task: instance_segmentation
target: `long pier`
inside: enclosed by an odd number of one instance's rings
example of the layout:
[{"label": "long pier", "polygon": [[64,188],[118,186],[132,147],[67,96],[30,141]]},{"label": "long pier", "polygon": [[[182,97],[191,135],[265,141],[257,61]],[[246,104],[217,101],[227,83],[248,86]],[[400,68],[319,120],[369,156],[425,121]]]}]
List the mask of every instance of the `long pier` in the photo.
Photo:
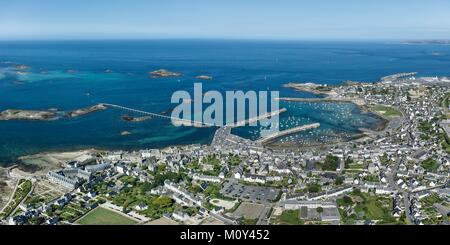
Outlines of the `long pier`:
[{"label": "long pier", "polygon": [[268,112],[262,115],[248,119],[244,120],[238,122],[233,125],[229,125],[232,127],[239,127],[247,125],[251,125],[251,124],[264,119],[271,117],[276,116],[287,111],[286,107],[281,109],[275,111],[269,112]]},{"label": "long pier", "polygon": [[400,73],[387,76],[381,78],[381,81],[386,82],[390,82],[395,81],[399,79],[407,77],[414,76],[418,74],[418,72],[411,72],[409,73]]},{"label": "long pier", "polygon": [[[213,127],[221,125],[216,125],[212,123],[201,122],[197,121],[179,118],[150,112],[140,110],[119,105],[107,103],[99,103],[102,105],[112,108],[123,110],[130,112],[146,115],[152,117],[158,118],[167,119],[171,120],[174,125],[184,126],[199,127],[197,128],[206,127]],[[231,125],[226,125],[232,127],[239,127],[244,126],[247,124],[251,124],[258,121],[271,117],[275,116],[287,111],[286,107],[278,110],[271,112],[266,113],[262,115],[252,118],[240,121]]]},{"label": "long pier", "polygon": [[312,123],[314,124],[310,124],[297,127],[282,131],[274,133],[257,140],[257,142],[263,144],[271,141],[278,138],[292,134],[320,127],[320,123]]},{"label": "long pier", "polygon": [[123,110],[127,111],[141,114],[153,117],[172,120],[173,123],[186,126],[203,127],[212,127],[216,125],[208,123],[184,119],[159,114],[135,109],[118,105],[114,104],[104,103],[100,103],[103,105],[109,107]]}]

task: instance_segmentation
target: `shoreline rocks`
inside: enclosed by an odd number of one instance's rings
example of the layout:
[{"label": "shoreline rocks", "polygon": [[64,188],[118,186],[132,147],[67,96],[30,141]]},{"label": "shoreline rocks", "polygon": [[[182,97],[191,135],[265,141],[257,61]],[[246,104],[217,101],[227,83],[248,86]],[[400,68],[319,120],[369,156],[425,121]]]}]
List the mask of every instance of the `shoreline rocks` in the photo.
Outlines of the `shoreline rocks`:
[{"label": "shoreline rocks", "polygon": [[287,88],[291,88],[296,90],[299,91],[307,92],[318,95],[326,95],[328,96],[335,95],[332,90],[332,87],[328,85],[324,85],[313,83],[287,83],[289,84],[284,84],[283,87]]}]

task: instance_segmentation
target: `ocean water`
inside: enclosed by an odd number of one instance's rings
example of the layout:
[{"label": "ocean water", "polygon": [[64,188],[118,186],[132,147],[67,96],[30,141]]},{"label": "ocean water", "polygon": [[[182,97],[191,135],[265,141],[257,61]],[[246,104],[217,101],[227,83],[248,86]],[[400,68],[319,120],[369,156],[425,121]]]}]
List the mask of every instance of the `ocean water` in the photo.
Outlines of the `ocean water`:
[{"label": "ocean water", "polygon": [[[402,72],[418,72],[423,76],[450,76],[450,46],[440,45],[406,45],[384,42],[373,43],[353,42],[294,42],[191,40],[149,40],[145,41],[48,41],[0,42],[0,111],[11,108],[40,110],[54,108],[65,111],[86,107],[102,101],[157,113],[168,111],[175,106],[170,101],[172,93],[178,90],[192,91],[197,75],[210,75],[215,78],[211,81],[202,81],[204,91],[213,90],[225,91],[230,90],[279,90],[282,97],[314,97],[314,95],[283,88],[283,84],[290,82],[317,82],[329,84],[338,84],[345,80],[376,81],[382,76]],[[79,118],[41,122],[19,121],[0,121],[0,163],[10,164],[16,157],[43,151],[79,149],[89,147],[112,149],[136,149],[167,146],[175,144],[209,143],[214,133],[214,128],[192,128],[174,127],[166,120],[156,119],[139,123],[124,122],[121,118],[126,112],[114,110],[106,110]],[[329,137],[351,138],[362,127],[376,127],[380,122],[379,118],[361,111],[353,104],[319,104],[282,102],[281,106],[289,109],[281,118],[281,128],[287,128],[313,122],[321,122],[321,128],[282,139],[286,141],[325,140]],[[158,69],[166,69],[183,73],[182,77],[151,79],[147,73]],[[258,138],[258,128],[245,127],[235,130],[237,134],[249,138]],[[31,67],[17,74],[14,65],[25,65]],[[129,131],[132,135],[122,136],[122,131]]]}]

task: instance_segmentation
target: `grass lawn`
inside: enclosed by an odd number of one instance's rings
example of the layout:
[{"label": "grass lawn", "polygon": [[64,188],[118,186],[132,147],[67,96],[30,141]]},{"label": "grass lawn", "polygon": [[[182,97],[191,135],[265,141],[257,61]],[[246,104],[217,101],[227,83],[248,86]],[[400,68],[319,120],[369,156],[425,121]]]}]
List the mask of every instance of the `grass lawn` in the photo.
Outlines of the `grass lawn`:
[{"label": "grass lawn", "polygon": [[384,209],[374,200],[373,200],[366,204],[366,205],[368,217],[375,219],[383,219],[385,213],[385,209]]},{"label": "grass lawn", "polygon": [[84,217],[76,222],[79,224],[84,225],[133,225],[137,223],[137,222],[131,219],[117,213],[104,208],[98,207],[89,213]]},{"label": "grass lawn", "polygon": [[438,194],[434,193],[431,194],[423,198],[421,201],[425,207],[432,207],[434,204],[439,203],[439,204],[443,202],[444,200],[440,198]]},{"label": "grass lawn", "polygon": [[304,223],[301,219],[300,221],[300,211],[298,210],[286,210],[282,212],[282,213],[278,218],[278,223],[281,225],[300,225]]},{"label": "grass lawn", "polygon": [[373,106],[372,109],[377,112],[387,117],[400,117],[402,116],[401,112],[396,109],[392,107],[385,106],[379,105],[375,106]]},{"label": "grass lawn", "polygon": [[421,166],[428,171],[435,171],[439,168],[439,164],[436,161],[436,160],[430,158],[426,160],[421,163]]},{"label": "grass lawn", "polygon": [[[383,196],[377,196],[373,194],[365,193],[356,193],[354,192],[343,198],[337,200],[338,205],[341,207],[339,210],[344,224],[354,224],[356,220],[378,220],[377,224],[402,224],[402,222],[393,217],[391,213],[392,207],[392,202],[391,198]],[[350,215],[343,210],[342,206],[353,206],[354,213]]]},{"label": "grass lawn", "polygon": [[351,170],[358,170],[363,169],[365,168],[365,164],[350,164],[348,169]]},{"label": "grass lawn", "polygon": [[364,200],[356,205],[355,210],[362,211],[365,213],[365,218],[372,220],[391,220],[392,218],[390,212],[390,208],[392,205],[392,201],[388,198],[375,196],[365,193],[361,193],[359,196]]},{"label": "grass lawn", "polygon": [[259,219],[244,219],[239,223],[242,225],[256,225],[258,220]]}]

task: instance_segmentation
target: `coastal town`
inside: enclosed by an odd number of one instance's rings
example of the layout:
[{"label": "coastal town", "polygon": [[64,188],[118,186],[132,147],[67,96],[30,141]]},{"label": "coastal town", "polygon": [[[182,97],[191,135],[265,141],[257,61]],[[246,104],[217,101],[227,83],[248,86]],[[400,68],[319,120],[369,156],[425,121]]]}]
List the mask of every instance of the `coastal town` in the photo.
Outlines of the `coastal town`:
[{"label": "coastal town", "polygon": [[[232,134],[232,127],[225,126],[217,129],[210,145],[191,145],[133,151],[85,150],[52,158],[57,164],[47,171],[25,171],[17,164],[4,170],[12,190],[0,213],[1,223],[7,225],[94,225],[98,224],[153,225],[239,225],[300,225],[304,224],[359,225],[417,225],[450,224],[450,114],[449,110],[450,80],[444,77],[416,77],[417,73],[403,73],[382,78],[380,83],[348,82],[338,85],[298,84],[290,83],[287,87],[325,96],[317,99],[279,98],[288,101],[302,101],[310,103],[331,102],[353,103],[387,121],[385,127],[379,131],[364,129],[362,138],[314,147],[272,147],[271,143],[278,137],[254,141]],[[164,70],[152,75],[157,76],[171,75]],[[321,126],[317,124],[303,129],[308,130]]]}]

